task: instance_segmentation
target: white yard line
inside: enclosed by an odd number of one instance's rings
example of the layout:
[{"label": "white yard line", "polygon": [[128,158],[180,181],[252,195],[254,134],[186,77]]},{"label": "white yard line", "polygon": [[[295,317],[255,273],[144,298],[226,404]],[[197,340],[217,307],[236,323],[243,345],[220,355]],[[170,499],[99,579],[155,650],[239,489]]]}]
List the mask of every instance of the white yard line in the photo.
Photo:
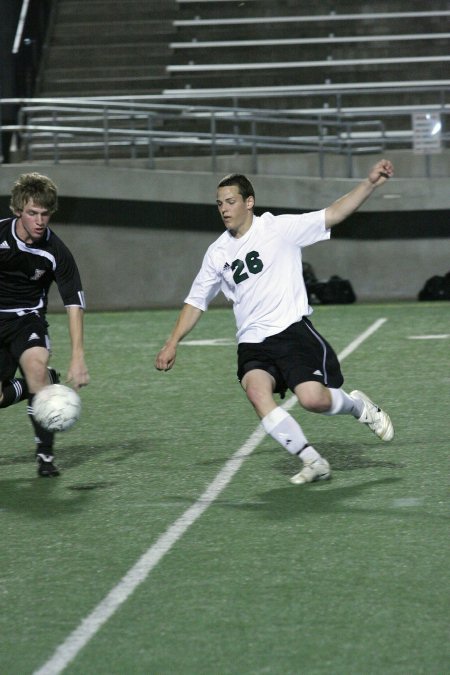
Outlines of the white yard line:
[{"label": "white yard line", "polygon": [[[49,660],[32,675],[58,675],[67,667],[116,611],[148,576],[153,569],[203,513],[218,497],[229,483],[245,461],[260,443],[266,435],[260,424],[255,431],[227,462],[197,501],[182,514],[139,559],[121,580],[67,638],[57,648]],[[384,323],[386,318],[379,319],[347,346],[338,356],[341,362],[354,351]],[[294,406],[297,400],[294,395],[282,405],[286,410]]]},{"label": "white yard line", "polygon": [[408,339],[415,340],[425,340],[442,339],[446,339],[450,338],[450,334],[431,334],[427,335],[414,335],[408,336]]}]

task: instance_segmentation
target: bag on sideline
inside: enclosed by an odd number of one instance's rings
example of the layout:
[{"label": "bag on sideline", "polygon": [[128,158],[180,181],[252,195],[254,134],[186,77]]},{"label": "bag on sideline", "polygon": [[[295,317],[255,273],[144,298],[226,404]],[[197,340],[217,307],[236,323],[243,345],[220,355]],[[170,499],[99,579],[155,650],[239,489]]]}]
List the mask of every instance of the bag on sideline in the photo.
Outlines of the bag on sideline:
[{"label": "bag on sideline", "polygon": [[442,276],[436,275],[429,278],[425,283],[418,295],[418,300],[423,301],[446,300],[450,300],[450,271],[446,275]]},{"label": "bag on sideline", "polygon": [[320,281],[318,280],[312,267],[309,263],[303,262],[303,274],[308,297],[309,304],[349,304],[356,301],[356,295],[350,282],[348,279],[343,279],[337,275],[331,276],[328,281]]}]

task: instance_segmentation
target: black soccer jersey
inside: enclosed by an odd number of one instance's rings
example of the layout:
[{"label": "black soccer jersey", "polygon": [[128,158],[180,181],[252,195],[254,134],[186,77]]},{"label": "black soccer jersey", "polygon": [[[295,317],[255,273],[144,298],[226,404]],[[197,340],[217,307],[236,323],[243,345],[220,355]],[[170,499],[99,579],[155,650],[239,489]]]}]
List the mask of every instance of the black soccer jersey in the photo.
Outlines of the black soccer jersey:
[{"label": "black soccer jersey", "polygon": [[65,306],[74,306],[85,307],[84,295],[78,269],[72,254],[59,237],[48,228],[40,241],[30,245],[19,239],[16,233],[16,218],[9,218],[0,221],[0,314],[1,318],[33,311],[45,314],[47,308],[49,288],[54,281],[56,282],[60,295]]}]

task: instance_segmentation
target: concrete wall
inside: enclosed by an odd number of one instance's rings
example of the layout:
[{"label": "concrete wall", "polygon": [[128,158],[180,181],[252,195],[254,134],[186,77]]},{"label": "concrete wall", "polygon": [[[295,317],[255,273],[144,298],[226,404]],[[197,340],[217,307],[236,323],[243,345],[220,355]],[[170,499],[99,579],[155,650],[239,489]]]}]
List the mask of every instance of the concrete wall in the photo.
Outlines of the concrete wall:
[{"label": "concrete wall", "polygon": [[[156,222],[117,227],[112,216],[110,225],[91,223],[58,225],[57,214],[53,222],[54,229],[75,253],[82,275],[89,307],[93,309],[113,309],[180,306],[187,293],[207,247],[223,230],[217,214],[208,231],[198,231],[194,225],[190,230],[173,230],[168,222]],[[415,299],[426,278],[450,271],[450,222],[447,233],[438,238],[362,239],[337,239],[305,249],[303,258],[312,264],[321,279],[336,274],[350,279],[359,300]],[[31,170],[49,175],[58,184],[61,202],[67,197],[81,199],[106,199],[114,205],[114,200],[123,199],[139,202],[176,202],[185,204],[187,214],[190,204],[214,204],[216,183],[229,170],[248,171],[244,161],[230,158],[222,160],[216,175],[192,166],[190,171],[166,170],[151,171],[137,167],[110,167],[90,165],[4,165],[0,167],[0,196],[8,195],[17,175]],[[258,205],[271,208],[314,210],[323,207],[352,188],[377,158],[360,158],[357,168],[358,179],[310,177],[308,164],[312,159],[290,158],[289,171],[297,165],[298,175],[248,175],[255,186]],[[362,212],[397,212],[430,209],[450,209],[448,157],[439,160],[439,177],[426,179],[411,159],[399,155],[395,160],[397,177],[378,190],[362,208]],[[61,307],[58,297],[52,293],[51,308]]]},{"label": "concrete wall", "polygon": [[[88,307],[92,309],[133,309],[181,306],[199,266],[206,248],[216,237],[204,233],[138,229],[133,227],[124,229],[89,226],[78,227],[66,225],[54,228],[76,256],[85,289]],[[53,288],[51,308],[62,306],[58,295]]]},{"label": "concrete wall", "polygon": [[[254,184],[259,206],[278,207],[288,210],[294,208],[313,210],[323,207],[350,189],[365,176],[378,157],[368,156],[355,156],[353,163],[353,179],[346,178],[347,160],[341,157],[329,157],[326,163],[326,177],[320,179],[317,155],[308,154],[300,156],[289,155],[260,158],[258,175],[251,175],[251,158],[236,155],[218,158],[217,171],[212,174],[210,158],[176,158],[157,160],[157,170],[149,170],[136,161],[126,167],[126,160],[121,160],[119,165],[106,166],[96,162],[59,164],[45,163],[4,164],[0,166],[0,195],[7,195],[17,175],[29,171],[37,171],[48,175],[57,183],[61,197],[124,199],[141,201],[214,204],[216,183],[224,174],[237,171],[246,173]],[[400,211],[450,208],[450,150],[439,155],[428,157],[432,179],[426,177],[427,169],[426,158],[407,152],[391,152],[388,157],[394,161],[395,177],[365,203],[360,211]]]},{"label": "concrete wall", "polygon": [[[90,309],[116,309],[181,306],[200,264],[206,248],[216,237],[210,233],[135,229],[112,229],[89,226],[78,227],[66,225],[54,228],[76,255],[82,276]],[[328,279],[333,273],[350,279],[359,301],[415,299],[425,280],[435,274],[450,271],[450,239],[439,239],[368,241],[340,240],[319,243],[304,250],[302,258],[312,264],[319,278]],[[55,292],[52,296],[52,308],[61,307],[59,298]],[[226,304],[221,295],[215,304]]]}]

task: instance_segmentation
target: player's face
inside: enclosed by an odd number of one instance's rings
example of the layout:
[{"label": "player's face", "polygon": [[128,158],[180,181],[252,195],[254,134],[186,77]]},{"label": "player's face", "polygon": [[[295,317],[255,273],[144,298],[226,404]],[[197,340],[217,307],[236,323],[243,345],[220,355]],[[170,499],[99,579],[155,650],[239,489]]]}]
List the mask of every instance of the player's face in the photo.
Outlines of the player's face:
[{"label": "player's face", "polygon": [[225,226],[232,235],[236,237],[242,236],[250,228],[253,217],[254,197],[249,197],[244,200],[237,187],[232,185],[218,188],[216,201],[220,215]]},{"label": "player's face", "polygon": [[30,199],[22,210],[16,214],[18,217],[16,228],[17,234],[24,243],[31,244],[40,240],[44,234],[48,224],[51,214],[47,209],[37,205]]}]

